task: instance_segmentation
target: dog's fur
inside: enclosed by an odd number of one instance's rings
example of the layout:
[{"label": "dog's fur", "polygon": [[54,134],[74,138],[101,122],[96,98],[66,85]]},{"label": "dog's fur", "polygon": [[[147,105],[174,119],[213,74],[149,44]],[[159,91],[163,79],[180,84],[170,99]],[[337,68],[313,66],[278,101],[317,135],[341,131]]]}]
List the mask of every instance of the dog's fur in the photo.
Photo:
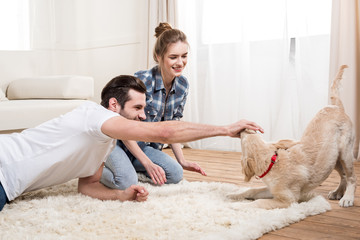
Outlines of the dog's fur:
[{"label": "dog's fur", "polygon": [[253,206],[267,209],[282,208],[288,207],[291,203],[310,200],[314,196],[312,190],[321,184],[330,174],[335,168],[341,177],[340,183],[336,190],[329,193],[328,198],[333,200],[338,199],[340,207],[348,207],[353,206],[356,186],[356,178],[353,167],[353,163],[355,159],[353,152],[355,136],[351,121],[346,114],[342,103],[339,97],[339,85],[344,69],[348,66],[342,65],[332,84],[330,91],[330,99],[331,105],[327,106],[318,112],[306,128],[300,141],[286,140],[281,140],[276,143],[267,143],[263,141],[260,135],[250,130],[244,130],[241,134],[242,158],[241,162],[246,181],[250,181],[253,176],[261,176],[268,168],[272,157],[276,151],[278,153],[277,160],[270,171],[262,179],[267,187],[261,188],[253,188],[241,193],[228,195],[228,197],[234,200],[247,199],[255,199],[255,201],[248,203]]}]

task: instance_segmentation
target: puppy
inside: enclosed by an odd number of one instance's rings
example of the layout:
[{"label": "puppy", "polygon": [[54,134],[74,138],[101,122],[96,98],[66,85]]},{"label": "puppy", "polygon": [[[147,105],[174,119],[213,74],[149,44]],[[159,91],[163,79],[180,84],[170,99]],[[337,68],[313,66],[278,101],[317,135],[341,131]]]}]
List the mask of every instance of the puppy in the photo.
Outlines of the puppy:
[{"label": "puppy", "polygon": [[328,198],[332,200],[337,199],[341,207],[348,207],[353,206],[356,186],[356,178],[353,167],[355,159],[353,152],[355,136],[351,121],[346,114],[342,103],[339,97],[339,85],[344,69],[348,66],[342,65],[332,84],[330,92],[330,105],[319,111],[306,128],[300,141],[282,140],[276,143],[267,143],[263,141],[260,135],[250,130],[244,130],[241,134],[242,158],[241,163],[247,183],[254,176],[260,177],[267,187],[250,189],[241,193],[228,195],[232,200],[252,199],[256,200],[248,204],[265,209],[285,208],[296,202],[306,201],[314,197],[312,191],[326,179],[334,169],[339,173],[341,179],[337,189],[329,193]]}]

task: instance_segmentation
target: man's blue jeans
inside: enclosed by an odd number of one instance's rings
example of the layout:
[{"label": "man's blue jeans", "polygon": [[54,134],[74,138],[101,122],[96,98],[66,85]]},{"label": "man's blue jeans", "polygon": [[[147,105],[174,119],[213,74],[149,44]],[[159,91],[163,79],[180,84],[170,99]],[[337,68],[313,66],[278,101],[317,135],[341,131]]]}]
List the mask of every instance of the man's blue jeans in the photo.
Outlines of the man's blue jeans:
[{"label": "man's blue jeans", "polygon": [[2,210],[4,206],[7,202],[8,201],[7,198],[5,191],[0,181],[0,211]]},{"label": "man's blue jeans", "polygon": [[[101,183],[110,188],[120,189],[124,190],[130,186],[138,183],[137,172],[141,172],[149,177],[144,166],[129,152],[125,152],[124,149],[117,144],[116,146],[109,156],[105,163],[101,179]],[[163,168],[165,172],[167,181],[166,183],[177,183],[181,181],[183,177],[183,170],[180,164],[175,160],[165,153],[150,146],[143,144],[139,145],[142,150],[149,158],[153,163]]]}]

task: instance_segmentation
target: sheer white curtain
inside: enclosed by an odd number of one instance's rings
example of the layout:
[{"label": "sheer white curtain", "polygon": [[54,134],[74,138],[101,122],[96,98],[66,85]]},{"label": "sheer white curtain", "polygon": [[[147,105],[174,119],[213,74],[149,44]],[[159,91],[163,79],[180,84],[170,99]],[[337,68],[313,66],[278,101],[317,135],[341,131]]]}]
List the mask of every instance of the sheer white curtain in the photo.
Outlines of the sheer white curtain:
[{"label": "sheer white curtain", "polygon": [[14,0],[10,1],[4,0],[0,0],[0,28],[1,32],[0,43],[0,50],[30,50],[29,29],[30,20],[29,15],[29,0]]},{"label": "sheer white curtain", "polygon": [[[333,0],[331,35],[330,76],[336,74],[339,65],[346,64],[349,66],[344,75],[344,79],[342,82],[341,96],[347,113],[354,123],[356,134],[356,138],[355,155],[357,156],[359,148],[360,130],[360,48],[360,0],[350,0],[346,1],[338,0]],[[360,154],[358,159],[360,162]]]},{"label": "sheer white curtain", "polygon": [[[254,0],[250,1],[244,0],[183,0],[178,2],[178,28],[187,34],[190,45],[190,52],[188,66],[185,73],[190,83],[190,95],[185,110],[184,120],[221,125],[231,123],[243,118],[255,121],[265,129],[264,139],[270,141],[286,138],[299,138],[307,124],[320,108],[327,104],[327,99],[329,75],[329,56],[331,1],[323,0]],[[189,144],[193,148],[241,151],[240,140],[219,137],[197,141]]]},{"label": "sheer white curtain", "polygon": [[148,68],[152,67],[156,64],[153,58],[153,48],[157,39],[154,36],[155,32],[155,28],[157,27],[160,22],[168,22],[174,27],[178,26],[177,19],[178,21],[177,10],[177,0],[149,0],[148,5],[149,3],[149,8],[148,31],[149,29],[148,36],[148,54],[147,58],[148,58],[147,64]]}]

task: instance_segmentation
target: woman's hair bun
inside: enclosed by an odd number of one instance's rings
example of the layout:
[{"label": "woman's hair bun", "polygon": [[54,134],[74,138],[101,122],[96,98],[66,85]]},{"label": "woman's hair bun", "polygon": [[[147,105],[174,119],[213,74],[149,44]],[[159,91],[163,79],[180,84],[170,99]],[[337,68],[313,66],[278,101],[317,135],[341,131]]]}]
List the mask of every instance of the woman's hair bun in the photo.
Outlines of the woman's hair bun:
[{"label": "woman's hair bun", "polygon": [[161,34],[167,30],[171,30],[172,28],[172,27],[169,23],[165,22],[161,22],[155,29],[155,37],[158,38]]},{"label": "woman's hair bun", "polygon": [[158,57],[159,57],[163,58],[168,49],[168,46],[173,43],[182,42],[188,44],[187,39],[186,41],[186,36],[183,32],[178,29],[172,27],[169,23],[165,22],[161,22],[155,29],[155,33],[156,41],[154,46],[153,57],[154,61],[159,64]]}]

